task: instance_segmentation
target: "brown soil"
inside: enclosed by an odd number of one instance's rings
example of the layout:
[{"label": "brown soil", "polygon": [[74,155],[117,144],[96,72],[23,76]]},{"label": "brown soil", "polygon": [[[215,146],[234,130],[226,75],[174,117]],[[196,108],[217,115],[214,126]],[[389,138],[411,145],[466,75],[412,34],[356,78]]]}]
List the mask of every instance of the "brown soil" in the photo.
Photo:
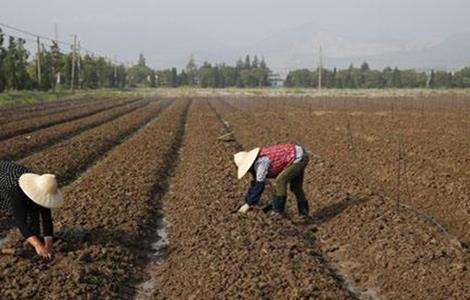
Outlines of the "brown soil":
[{"label": "brown soil", "polygon": [[[46,171],[58,173],[62,183],[72,183],[65,188],[66,202],[64,209],[54,212],[58,238],[55,258],[50,263],[40,259],[12,233],[9,246],[16,247],[16,255],[0,255],[0,289],[3,299],[27,298],[46,299],[130,299],[136,296],[138,283],[151,277],[156,279],[152,299],[349,299],[470,299],[469,209],[470,165],[468,150],[470,143],[470,106],[467,98],[348,98],[255,98],[201,99],[194,99],[188,114],[188,100],[179,100],[167,107],[171,100],[164,100],[137,108],[142,102],[114,108],[103,108],[102,112],[72,121],[72,113],[60,121],[66,123],[38,131],[34,141],[46,148],[21,161],[39,172]],[[311,160],[305,179],[305,188],[310,201],[312,219],[298,219],[294,200],[289,194],[287,218],[276,218],[257,210],[243,217],[237,213],[250,179],[236,180],[232,156],[237,150],[282,142],[300,142],[320,156]],[[169,224],[169,242],[162,264],[149,269],[151,248],[161,204]],[[5,233],[8,216],[2,213],[0,217],[0,232]],[[268,203],[273,189],[269,185],[261,202]],[[223,141],[216,138],[233,130],[234,138]],[[18,151],[30,151],[18,136]],[[14,153],[1,143],[0,153]],[[98,100],[89,111],[106,105]],[[54,144],[57,140],[75,132],[75,136]],[[396,181],[400,162],[400,184]],[[176,160],[179,150],[182,160]]]},{"label": "brown soil", "polygon": [[20,242],[16,242],[17,255],[0,257],[0,287],[4,299],[23,298],[48,299],[69,299],[73,298],[92,299],[131,299],[135,292],[134,287],[144,266],[146,249],[151,246],[146,242],[146,235],[150,231],[157,205],[152,202],[157,184],[167,175],[165,171],[178,147],[176,142],[182,133],[184,119],[188,101],[179,101],[166,110],[157,118],[124,143],[117,147],[85,174],[81,180],[76,181],[65,189],[66,205],[55,215],[60,239],[57,243],[55,256],[52,262],[46,262],[36,257],[29,247],[23,247]]},{"label": "brown soil", "polygon": [[122,104],[123,101],[137,101],[134,99],[130,100],[99,100],[95,102],[73,107],[67,111],[44,115],[17,121],[4,123],[0,124],[0,141],[11,137],[58,124],[89,116],[91,115]]},{"label": "brown soil", "polygon": [[34,172],[39,173],[49,172],[57,175],[61,185],[69,183],[77,177],[81,172],[86,170],[88,166],[116,145],[122,143],[124,139],[158,115],[167,103],[156,102],[127,114],[93,129],[87,131],[63,142],[56,144],[19,161]]},{"label": "brown soil", "polygon": [[89,97],[85,98],[80,98],[72,100],[62,100],[46,102],[42,102],[33,104],[24,104],[18,105],[4,106],[0,107],[0,120],[3,122],[11,122],[34,117],[47,114],[48,113],[53,113],[57,112],[64,111],[71,108],[83,105],[92,101],[96,101],[97,99],[93,97]]},{"label": "brown soil", "polygon": [[[360,143],[351,135],[361,128],[361,120],[351,129],[351,121],[344,116],[344,104],[330,104],[329,110],[338,109],[337,116],[325,115],[320,117],[308,112],[308,106],[298,110],[287,108],[275,111],[278,121],[273,121],[272,114],[246,106],[250,112],[236,109],[238,103],[234,101],[234,107],[228,107],[218,103],[219,109],[226,112],[224,116],[235,127],[237,137],[250,148],[255,145],[291,141],[301,142],[322,157],[311,168],[306,177],[306,181],[313,207],[318,210],[314,212],[319,228],[319,234],[325,254],[338,270],[342,273],[355,285],[359,296],[368,289],[374,290],[382,299],[407,299],[411,298],[430,299],[453,298],[462,299],[469,294],[469,252],[458,238],[446,234],[436,223],[435,218],[455,233],[459,232],[457,228],[450,226],[449,217],[442,214],[433,215],[412,206],[416,205],[401,193],[403,205],[397,213],[394,200],[397,194],[389,191],[390,182],[380,182],[380,177],[368,172],[372,169],[393,172],[393,155],[396,150],[390,143],[390,137],[395,133],[390,127],[380,135],[389,137],[389,144],[373,147],[359,148]],[[457,198],[448,201],[449,211],[465,203]],[[406,182],[413,190],[413,178],[402,177],[402,183]],[[421,199],[432,204],[435,198],[429,197]],[[460,214],[460,210],[455,210],[452,217]],[[363,124],[370,124],[366,118]],[[353,151],[359,149],[357,156]],[[468,217],[460,220],[470,221]]]},{"label": "brown soil", "polygon": [[223,125],[205,101],[199,99],[194,104],[188,120],[188,129],[181,161],[171,185],[170,191],[163,200],[164,210],[170,224],[168,255],[162,265],[153,270],[156,279],[155,292],[152,298],[163,299],[306,299],[344,299],[350,297],[340,281],[324,262],[319,253],[315,236],[316,227],[308,223],[296,223],[286,220],[271,218],[262,212],[252,213],[245,217],[236,213],[245,192],[246,182],[238,182],[234,176],[235,172],[231,159],[233,154],[238,148],[237,144],[218,141],[217,137],[225,133]]},{"label": "brown soil", "polygon": [[133,111],[147,104],[149,101],[142,100],[137,102],[124,102],[122,106],[113,107],[106,110],[81,119],[56,125],[32,132],[16,136],[0,142],[0,159],[17,159],[35,151],[41,150],[65,138],[69,138],[84,131],[113,120],[125,114]]}]

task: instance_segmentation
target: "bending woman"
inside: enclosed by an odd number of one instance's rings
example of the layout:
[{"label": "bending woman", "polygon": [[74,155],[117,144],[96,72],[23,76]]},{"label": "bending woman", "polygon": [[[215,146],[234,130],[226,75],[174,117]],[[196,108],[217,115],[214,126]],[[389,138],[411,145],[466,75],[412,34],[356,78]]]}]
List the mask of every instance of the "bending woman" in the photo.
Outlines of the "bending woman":
[{"label": "bending woman", "polygon": [[238,178],[241,179],[247,172],[251,173],[252,177],[251,185],[245,198],[245,204],[238,210],[244,214],[257,204],[264,190],[266,179],[271,178],[275,179],[276,190],[276,194],[273,199],[272,205],[266,208],[271,209],[273,212],[283,214],[287,196],[287,186],[289,185],[296,198],[299,215],[308,216],[309,212],[309,205],[303,189],[304,174],[309,161],[310,152],[301,146],[293,144],[280,144],[262,148],[256,148],[248,152],[244,151],[238,153],[234,155],[234,161],[238,168]]},{"label": "bending woman", "polygon": [[[5,209],[9,209],[13,214],[16,226],[24,237],[35,249],[39,256],[49,259],[52,257],[53,249],[53,226],[51,212],[51,208],[55,208],[60,207],[63,203],[63,199],[62,194],[59,189],[55,175],[49,174],[39,175],[31,173],[27,168],[12,161],[0,160],[0,208]],[[42,223],[42,230],[44,243],[40,238],[40,220]]]}]

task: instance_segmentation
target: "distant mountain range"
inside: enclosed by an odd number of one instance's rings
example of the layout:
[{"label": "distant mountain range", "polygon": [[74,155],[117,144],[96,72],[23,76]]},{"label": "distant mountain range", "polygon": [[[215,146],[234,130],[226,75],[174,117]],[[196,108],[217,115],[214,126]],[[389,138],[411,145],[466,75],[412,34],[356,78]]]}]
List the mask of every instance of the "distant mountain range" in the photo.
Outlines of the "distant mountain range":
[{"label": "distant mountain range", "polygon": [[360,40],[339,35],[331,32],[313,29],[306,27],[300,27],[274,35],[247,48],[249,53],[257,53],[263,55],[273,69],[282,72],[296,68],[315,68],[319,61],[319,49],[322,48],[324,65],[330,68],[335,67],[344,68],[352,64],[359,66],[362,62],[367,61],[371,67],[381,69],[387,67],[411,68],[422,70],[438,69],[451,70],[457,69],[470,65],[470,33],[459,34],[444,38],[425,38],[413,40]]},{"label": "distant mountain range", "polygon": [[316,29],[314,25],[309,24],[282,31],[253,44],[234,47],[204,35],[199,32],[192,32],[190,28],[181,28],[179,35],[171,34],[157,34],[153,33],[158,44],[157,51],[150,54],[152,60],[157,62],[158,68],[173,66],[183,68],[192,53],[199,65],[204,61],[234,64],[237,59],[247,54],[260,56],[265,58],[269,66],[276,72],[286,74],[289,69],[304,68],[312,69],[317,67],[319,59],[319,50],[321,45],[323,52],[324,65],[329,68],[345,68],[352,64],[358,66],[366,60],[373,69],[380,69],[390,66],[404,69],[409,68],[428,71],[432,69],[454,70],[470,65],[470,32],[444,37],[427,37],[411,40],[395,40],[391,39],[371,40],[359,39],[345,36],[325,30]]}]

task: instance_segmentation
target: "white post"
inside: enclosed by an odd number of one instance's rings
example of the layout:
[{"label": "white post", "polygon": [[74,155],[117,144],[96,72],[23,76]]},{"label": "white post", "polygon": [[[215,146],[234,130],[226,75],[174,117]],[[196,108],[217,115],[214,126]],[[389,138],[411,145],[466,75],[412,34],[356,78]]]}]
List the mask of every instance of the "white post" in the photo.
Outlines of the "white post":
[{"label": "white post", "polygon": [[78,36],[74,35],[74,40],[72,56],[72,62],[71,79],[71,89],[73,92],[74,88],[75,72],[75,59],[76,47],[77,37]]},{"label": "white post", "polygon": [[322,63],[323,65],[322,56],[322,48],[320,45],[319,59],[318,76],[318,89],[321,90],[322,88],[322,70],[323,68]]},{"label": "white post", "polygon": [[40,89],[41,87],[42,80],[41,75],[41,57],[40,59],[41,54],[40,43],[40,39],[38,35],[37,37],[37,76]]}]

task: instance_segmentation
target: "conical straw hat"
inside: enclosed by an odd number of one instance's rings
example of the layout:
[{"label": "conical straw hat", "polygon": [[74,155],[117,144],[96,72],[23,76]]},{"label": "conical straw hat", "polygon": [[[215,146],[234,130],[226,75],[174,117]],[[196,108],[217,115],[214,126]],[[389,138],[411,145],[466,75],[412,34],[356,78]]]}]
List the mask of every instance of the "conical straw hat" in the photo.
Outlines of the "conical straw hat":
[{"label": "conical straw hat", "polygon": [[49,174],[40,175],[29,173],[24,173],[19,179],[19,185],[22,190],[32,201],[41,206],[48,208],[56,208],[60,207],[63,203],[63,196],[61,192],[58,188],[58,184],[55,175]]},{"label": "conical straw hat", "polygon": [[260,148],[256,148],[250,151],[245,151],[239,152],[234,155],[234,161],[238,168],[238,179],[241,179],[248,171],[255,161],[257,157],[260,150]]}]

